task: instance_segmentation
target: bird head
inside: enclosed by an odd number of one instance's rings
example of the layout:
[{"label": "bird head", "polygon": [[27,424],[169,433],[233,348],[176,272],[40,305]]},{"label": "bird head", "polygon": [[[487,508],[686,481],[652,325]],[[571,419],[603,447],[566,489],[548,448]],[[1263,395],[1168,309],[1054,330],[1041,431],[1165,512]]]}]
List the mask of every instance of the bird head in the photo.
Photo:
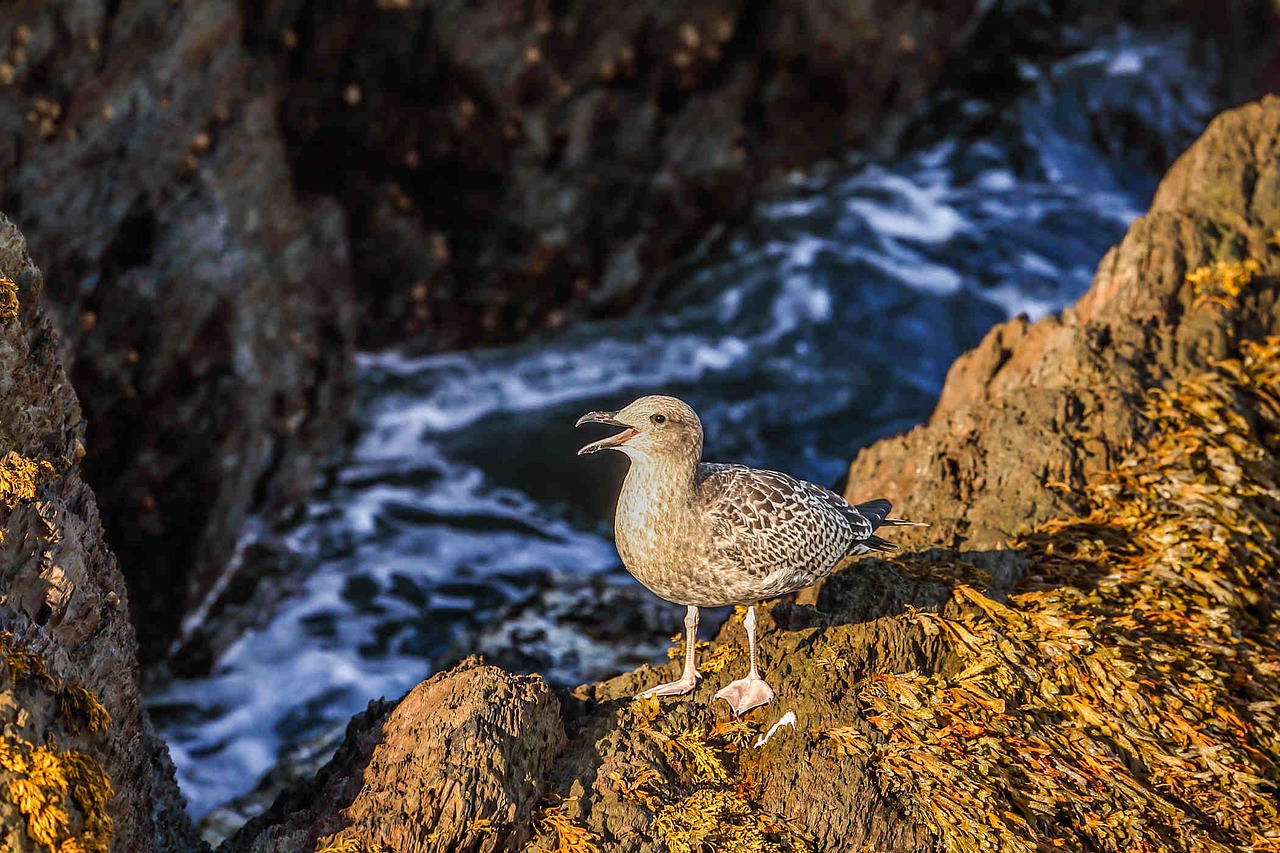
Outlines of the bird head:
[{"label": "bird head", "polygon": [[590,454],[600,450],[613,449],[624,453],[634,460],[645,457],[682,459],[691,457],[695,463],[701,458],[703,429],[699,418],[691,407],[677,398],[668,396],[645,396],[636,400],[617,412],[593,411],[581,417],[574,426],[580,426],[586,423],[600,423],[623,428],[621,432],[586,445],[578,451],[578,455]]}]

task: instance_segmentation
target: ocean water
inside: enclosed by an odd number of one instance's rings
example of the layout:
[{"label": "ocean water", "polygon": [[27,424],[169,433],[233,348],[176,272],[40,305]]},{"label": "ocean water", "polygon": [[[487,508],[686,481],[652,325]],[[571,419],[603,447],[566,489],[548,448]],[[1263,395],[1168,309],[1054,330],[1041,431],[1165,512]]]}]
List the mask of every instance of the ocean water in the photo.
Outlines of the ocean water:
[{"label": "ocean water", "polygon": [[509,665],[535,668],[565,686],[609,675],[646,660],[664,660],[664,637],[680,629],[681,608],[654,600],[623,572],[609,536],[609,519],[625,460],[575,456],[575,449],[600,433],[572,428],[586,410],[615,408],[642,394],[660,392],[687,398],[705,420],[708,459],[765,465],[829,485],[839,480],[858,448],[927,418],[951,361],[997,322],[1022,312],[1035,319],[1074,301],[1087,287],[1098,260],[1147,204],[1158,180],[1156,161],[1182,149],[1202,129],[1215,105],[1182,40],[1122,33],[1051,62],[1021,64],[1022,95],[1001,105],[953,96],[946,106],[951,132],[889,162],[857,160],[795,177],[759,204],[752,218],[637,317],[576,327],[559,336],[501,349],[413,359],[389,351],[360,357],[360,434],[350,462],[287,538],[306,571],[269,623],[231,645],[206,678],[173,681],[148,698],[151,711],[170,748],[196,818],[249,791],[281,760],[314,760],[331,750],[350,716],[378,696],[397,697],[457,655],[477,648]]}]

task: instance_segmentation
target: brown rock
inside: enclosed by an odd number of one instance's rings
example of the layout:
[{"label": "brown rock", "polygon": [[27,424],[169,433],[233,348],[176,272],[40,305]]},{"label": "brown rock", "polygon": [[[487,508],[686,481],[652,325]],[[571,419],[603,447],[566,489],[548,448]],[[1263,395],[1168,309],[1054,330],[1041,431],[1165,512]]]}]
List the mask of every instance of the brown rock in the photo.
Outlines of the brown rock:
[{"label": "brown rock", "polygon": [[[105,543],[94,495],[81,477],[77,451],[85,427],[75,394],[58,360],[58,336],[39,305],[43,282],[16,227],[0,214],[0,278],[14,281],[20,312],[8,322],[0,316],[0,659],[0,743],[7,758],[0,760],[0,846],[16,851],[44,851],[75,836],[86,851],[109,840],[112,851],[177,851],[199,847],[175,783],[166,747],[153,732],[140,701],[136,640],[127,609],[129,593],[114,556]],[[29,823],[30,807],[22,807],[13,782],[28,778],[47,785],[49,779],[14,771],[12,756],[41,754],[70,780],[69,794],[53,795],[51,808],[69,816],[64,829],[41,832]],[[23,479],[31,488],[11,488]]]},{"label": "brown rock", "polygon": [[[367,340],[376,343],[412,338],[418,346],[437,349],[510,339],[542,327],[549,317],[616,312],[634,304],[661,271],[692,250],[714,225],[744,214],[759,185],[791,168],[856,150],[888,151],[911,112],[940,79],[939,61],[965,47],[984,4],[916,0],[886,13],[870,3],[790,2],[758,5],[732,0],[561,5],[553,14],[500,2],[411,4],[401,9],[367,0],[355,6],[270,4],[257,29],[264,35],[284,31],[306,34],[289,55],[290,87],[282,112],[301,185],[336,194],[349,214]],[[387,211],[391,185],[403,186],[415,202],[414,211]],[[444,234],[452,251],[444,260],[433,253],[427,234]],[[412,295],[421,282],[429,283],[431,300],[425,308]],[[888,48],[908,34],[918,49],[905,53]],[[364,94],[357,104],[345,95],[353,86]]]},{"label": "brown rock", "polygon": [[558,701],[537,676],[513,676],[472,658],[414,688],[397,705],[374,706],[349,727],[347,739],[337,756],[305,793],[287,793],[267,814],[251,822],[221,849],[228,851],[292,851],[355,842],[370,850],[380,844],[395,852],[520,850],[530,836],[533,807],[547,791],[546,782],[566,741]]},{"label": "brown rock", "polygon": [[[422,725],[418,709],[348,736],[351,751],[369,731],[381,732],[389,748],[331,764],[326,791],[343,778],[359,809],[300,792],[290,805],[247,827],[226,849],[274,850],[272,824],[299,813],[316,836],[379,813],[396,828],[439,817],[442,786],[482,778],[490,811],[457,813],[434,839],[422,829],[404,849],[519,849],[516,839],[456,834],[463,818],[478,829],[533,810],[535,792],[552,792],[536,810],[531,850],[696,851],[1043,849],[1236,849],[1275,835],[1276,711],[1280,650],[1275,623],[1280,555],[1274,536],[1280,389],[1280,336],[1255,346],[1247,337],[1280,332],[1280,254],[1270,237],[1280,225],[1280,97],[1220,116],[1174,168],[1151,211],[1105,259],[1092,292],[1060,319],[1006,324],[959,362],[931,424],[871,448],[854,463],[855,482],[896,494],[907,514],[937,522],[924,536],[1002,542],[998,529],[1057,518],[1009,550],[912,552],[892,562],[867,557],[827,580],[812,606],[784,602],[769,608],[760,628],[762,665],[778,699],[737,722],[711,696],[746,667],[740,624],[732,619],[700,657],[703,680],[688,699],[634,701],[635,692],[675,675],[676,662],[580,688],[561,702],[567,743],[561,750],[555,701],[492,732],[480,726],[475,662],[427,683],[435,715],[468,732],[455,754],[475,756],[423,771],[427,785],[402,774],[403,742]],[[531,783],[508,772],[511,738],[541,757]],[[1044,480],[1060,473],[1082,481],[1070,496]],[[1162,384],[1172,391],[1149,408],[1144,395]],[[798,725],[769,731],[790,710]],[[361,843],[382,840],[361,828]],[[510,680],[492,671],[486,685]]]}]

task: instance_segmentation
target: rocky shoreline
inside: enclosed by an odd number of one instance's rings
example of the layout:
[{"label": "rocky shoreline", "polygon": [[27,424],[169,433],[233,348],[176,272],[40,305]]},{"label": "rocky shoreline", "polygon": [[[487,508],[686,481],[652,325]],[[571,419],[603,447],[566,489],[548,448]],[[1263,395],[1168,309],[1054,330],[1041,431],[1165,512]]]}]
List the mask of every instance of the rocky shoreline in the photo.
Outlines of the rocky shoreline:
[{"label": "rocky shoreline", "polygon": [[[727,5],[619,10],[596,21],[573,9],[548,30],[534,12],[376,4],[361,18],[307,4],[247,11],[222,0],[23,8],[15,17],[0,81],[21,97],[0,102],[3,203],[24,228],[0,216],[0,648],[0,844],[14,850],[201,850],[164,749],[141,708],[140,667],[162,661],[188,613],[217,589],[245,518],[287,516],[341,443],[355,340],[419,339],[431,347],[500,340],[569,318],[633,306],[657,275],[750,201],[749,187],[778,171],[894,134],[978,27],[984,7],[914,5],[873,32],[851,18],[818,57],[801,55],[830,10]],[[896,561],[866,560],[764,618],[763,650],[780,702],[739,722],[707,703],[741,656],[740,626],[733,619],[704,653],[706,678],[692,701],[658,705],[626,698],[661,675],[649,667],[568,693],[471,659],[354,719],[335,759],[223,844],[221,850],[704,850],[1049,848],[1268,849],[1280,844],[1275,791],[1280,658],[1275,641],[1280,329],[1280,98],[1225,112],[1169,171],[1148,212],[1102,262],[1090,292],[1058,318],[1004,323],[955,364],[930,422],[865,450],[850,466],[850,497],[888,494],[905,514],[932,522]],[[335,175],[334,161],[357,148],[400,167]],[[773,132],[800,117],[827,129],[793,145]],[[1265,78],[1269,43],[1258,37],[1237,58]],[[871,37],[899,48],[891,64],[859,61]],[[788,709],[800,719],[760,748],[753,744]],[[1269,8],[1244,3],[1225,18],[1234,27]],[[423,51],[440,59],[418,79],[404,71]],[[442,186],[456,193],[447,210],[425,208]],[[599,223],[599,208],[622,196],[619,218]],[[621,176],[629,145],[650,157]],[[550,279],[587,282],[565,293],[545,287]],[[331,69],[312,89],[300,68]]]},{"label": "rocky shoreline", "polygon": [[[1147,215],[1102,263],[1091,292],[1061,318],[1004,324],[957,364],[934,419],[911,434],[875,445],[854,461],[851,482],[872,490],[899,489],[908,511],[938,524],[923,535],[962,545],[962,550],[915,550],[894,561],[866,559],[828,581],[809,604],[774,605],[761,647],[779,702],[738,722],[708,701],[741,655],[740,627],[732,620],[704,653],[706,677],[691,701],[631,701],[639,687],[672,674],[649,668],[558,696],[534,677],[512,676],[473,659],[430,679],[399,702],[372,705],[328,767],[229,840],[225,850],[791,850],[1046,849],[1260,849],[1280,840],[1273,802],[1280,660],[1275,621],[1280,407],[1280,278],[1280,99],[1272,98],[1222,115],[1171,170]],[[757,748],[756,741],[788,709],[800,722]]]}]

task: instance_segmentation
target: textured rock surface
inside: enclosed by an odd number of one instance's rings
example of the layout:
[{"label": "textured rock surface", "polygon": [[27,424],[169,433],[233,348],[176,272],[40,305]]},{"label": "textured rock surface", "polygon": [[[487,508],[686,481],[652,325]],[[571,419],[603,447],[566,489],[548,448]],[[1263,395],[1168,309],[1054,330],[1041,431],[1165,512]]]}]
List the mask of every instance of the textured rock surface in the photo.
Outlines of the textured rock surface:
[{"label": "textured rock surface", "polygon": [[334,760],[304,791],[287,794],[269,812],[251,823],[222,849],[288,852],[323,848],[378,849],[377,844],[394,851],[520,849],[531,833],[531,815],[535,804],[546,791],[544,783],[566,741],[558,701],[538,677],[514,676],[470,659],[412,689],[398,704],[376,703],[349,727],[348,738]]},{"label": "textured rock surface", "polygon": [[263,511],[269,520],[304,495],[341,440],[352,339],[344,219],[332,202],[296,199],[269,88],[258,81],[240,43],[241,20],[232,0],[197,0],[189,3],[88,1],[22,5],[6,11],[0,39],[9,46],[0,73],[6,80],[0,104],[0,205],[22,227],[49,282],[45,304],[63,332],[61,353],[88,417],[86,476],[96,489],[111,543],[130,583],[144,661],[160,658],[183,613],[204,598],[227,561],[248,512]]},{"label": "textured rock surface", "polygon": [[789,168],[858,149],[888,150],[911,111],[935,85],[944,62],[964,45],[985,3],[913,0],[888,11],[872,3],[750,3],[733,0],[607,4],[482,3],[363,0],[356,5],[273,3],[254,23],[251,38],[267,52],[284,45],[292,77],[283,116],[301,185],[337,195],[351,218],[354,264],[372,342],[414,336],[433,349],[501,339],[565,321],[566,313],[600,313],[635,303],[659,272],[693,249],[714,225],[742,214],[759,185]]},{"label": "textured rock surface", "polygon": [[[1273,793],[1280,751],[1280,551],[1274,538],[1280,462],[1280,336],[1249,343],[1280,331],[1280,99],[1271,98],[1221,116],[1172,170],[1150,212],[1106,258],[1091,292],[1062,319],[1006,325],[958,363],[932,424],[869,450],[878,489],[896,487],[912,515],[954,501],[973,501],[973,513],[937,518],[944,539],[1015,523],[1036,528],[1006,550],[917,551],[892,562],[868,558],[833,576],[815,596],[817,607],[785,602],[768,609],[761,628],[761,659],[778,701],[735,722],[711,696],[746,666],[739,622],[732,619],[700,658],[703,681],[689,699],[633,701],[636,691],[675,675],[648,667],[523,709],[525,778],[511,778],[493,811],[441,811],[437,794],[507,765],[513,728],[486,729],[492,699],[468,686],[481,670],[472,662],[411,692],[432,690],[435,714],[471,733],[455,754],[476,756],[442,768],[423,785],[361,743],[403,743],[424,724],[408,710],[352,726],[345,749],[317,783],[322,793],[300,788],[228,843],[227,850],[276,850],[275,827],[295,815],[337,849],[346,838],[376,844],[365,805],[386,794],[379,811],[398,816],[422,803],[437,835],[416,836],[412,849],[521,849],[513,818],[541,791],[530,851],[694,851],[1063,849],[1199,851],[1273,847],[1280,829]],[[1057,469],[1079,481],[1067,498],[1050,478]],[[1002,453],[1011,461],[999,476],[985,467]],[[769,732],[790,710],[799,726]],[[517,680],[493,672],[484,678],[500,686]]]},{"label": "textured rock surface", "polygon": [[[115,558],[105,544],[95,499],[79,468],[84,423],[72,388],[58,361],[58,336],[39,307],[42,280],[16,227],[0,215],[0,278],[15,282],[19,313],[9,320],[0,304],[0,583],[0,752],[0,846],[17,851],[42,851],[75,836],[87,851],[112,836],[112,851],[182,850],[196,847],[164,744],[154,735],[142,709],[138,683],[137,646],[127,609],[128,593]],[[47,806],[39,809],[14,784],[26,780],[49,794]],[[116,793],[105,804],[93,805],[95,791],[102,793],[100,770]],[[59,811],[69,816],[65,824],[36,822],[27,829],[34,813],[53,815]],[[70,793],[56,789],[59,777],[68,780]],[[32,764],[22,773],[17,756]],[[110,831],[95,815],[110,818]]]},{"label": "textured rock surface", "polygon": [[[352,239],[363,322],[372,342],[409,339],[432,349],[498,340],[634,304],[782,170],[857,149],[884,150],[928,92],[954,74],[991,3],[919,0],[903,5],[708,0],[617,4],[429,3],[412,0],[239,4],[231,0],[61,0],[13,7],[0,26],[0,205],[23,227],[50,282],[49,309],[63,330],[63,356],[89,418],[85,472],[99,494],[109,535],[133,588],[144,663],[162,659],[186,614],[220,588],[231,597],[220,608],[262,613],[275,593],[258,590],[251,571],[218,587],[246,516],[260,511],[269,525],[296,503],[340,440],[354,322],[346,245]],[[1226,78],[1249,90],[1274,52],[1266,0],[1235,0],[1227,4],[1171,3],[1168,16],[1199,22],[1209,44],[1229,47]],[[1111,22],[1135,10],[1103,1],[1048,7],[1047,15]],[[196,671],[233,631],[215,627],[178,655]],[[991,29],[998,36],[1027,26],[1058,33],[1062,25],[1018,12]],[[1164,4],[1142,4],[1141,15],[1163,20]],[[1012,78],[1004,68],[976,72],[984,81]],[[975,52],[1008,60],[1007,44]]]},{"label": "textured rock surface", "polygon": [[1228,312],[1205,283],[1187,278],[1197,268],[1255,259],[1266,264],[1274,254],[1280,221],[1280,99],[1269,98],[1219,116],[1165,177],[1148,212],[1103,259],[1090,290],[1075,307],[1031,325],[1021,318],[995,327],[975,350],[960,357],[951,369],[938,405],[928,424],[868,448],[850,465],[848,498],[885,494],[905,517],[928,521],[933,527],[915,533],[911,541],[980,548],[1000,547],[1010,535],[1074,508],[1081,486],[1092,473],[1111,467],[1132,444],[1144,440],[1145,421],[1138,416],[1149,388],[1166,386],[1234,353],[1236,337],[1256,338],[1280,332],[1280,310],[1272,289],[1247,289],[1241,312]]}]

